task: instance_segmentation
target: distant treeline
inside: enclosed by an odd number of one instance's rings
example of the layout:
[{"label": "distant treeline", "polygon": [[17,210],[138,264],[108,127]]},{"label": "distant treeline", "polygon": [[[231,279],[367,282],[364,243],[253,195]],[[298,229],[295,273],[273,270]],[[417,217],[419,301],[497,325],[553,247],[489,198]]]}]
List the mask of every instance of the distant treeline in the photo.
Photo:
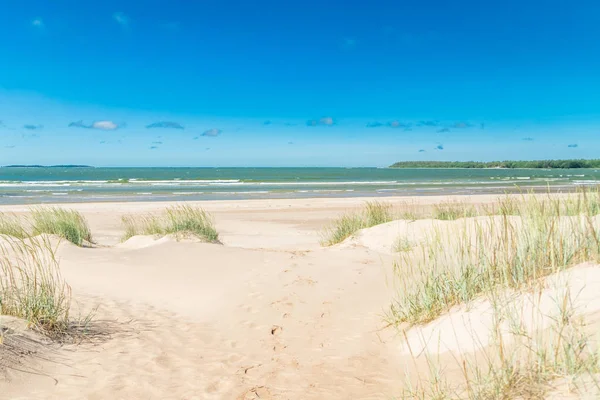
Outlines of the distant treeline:
[{"label": "distant treeline", "polygon": [[519,168],[548,168],[561,169],[584,168],[600,168],[600,159],[587,160],[583,159],[574,159],[570,160],[543,160],[521,161],[502,161],[482,162],[468,161],[464,162],[458,161],[406,161],[398,162],[390,166],[390,168],[506,168],[510,169]]}]

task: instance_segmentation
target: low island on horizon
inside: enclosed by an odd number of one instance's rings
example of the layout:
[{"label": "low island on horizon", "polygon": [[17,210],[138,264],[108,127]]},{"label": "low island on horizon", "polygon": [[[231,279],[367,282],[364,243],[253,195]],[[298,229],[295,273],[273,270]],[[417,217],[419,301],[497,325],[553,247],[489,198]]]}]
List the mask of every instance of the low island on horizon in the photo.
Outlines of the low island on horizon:
[{"label": "low island on horizon", "polygon": [[6,165],[2,167],[7,168],[95,168],[95,167],[88,165],[67,164],[61,165],[63,164],[55,165],[27,165],[17,164],[13,164],[11,165]]},{"label": "low island on horizon", "polygon": [[528,160],[477,162],[479,161],[401,161],[393,164],[389,168],[408,168],[412,169],[423,168],[460,168],[481,169],[486,168],[521,169],[572,169],[595,168],[600,168],[600,159],[568,159],[564,160]]}]

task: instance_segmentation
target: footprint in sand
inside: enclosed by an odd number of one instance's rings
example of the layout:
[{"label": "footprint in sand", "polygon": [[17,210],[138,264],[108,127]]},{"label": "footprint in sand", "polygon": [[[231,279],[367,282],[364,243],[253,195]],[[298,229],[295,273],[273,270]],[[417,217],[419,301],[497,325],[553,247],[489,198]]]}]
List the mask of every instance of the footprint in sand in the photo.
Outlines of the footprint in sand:
[{"label": "footprint in sand", "polygon": [[274,308],[278,311],[286,313],[288,313],[293,309],[294,305],[294,303],[290,301],[288,297],[284,297],[284,298],[272,302],[271,305]]},{"label": "footprint in sand", "polygon": [[283,331],[283,327],[278,325],[273,325],[270,332],[272,336],[274,341],[274,346],[273,344],[272,350],[277,353],[282,351],[286,349],[287,345],[281,342],[281,340],[279,337]]},{"label": "footprint in sand", "polygon": [[282,332],[283,328],[282,327],[277,325],[273,325],[271,329],[271,335],[276,336],[278,335]]},{"label": "footprint in sand", "polygon": [[264,297],[264,293],[263,293],[259,291],[254,291],[256,292],[252,292],[248,293],[248,297],[250,297],[254,299],[260,299]]},{"label": "footprint in sand", "polygon": [[259,312],[259,310],[255,308],[251,305],[245,304],[239,306],[241,309],[247,313],[251,314],[255,314]]},{"label": "footprint in sand", "polygon": [[259,387],[254,387],[246,391],[238,397],[238,400],[244,400],[265,399],[273,399],[272,395],[270,391],[267,387],[263,386],[257,386]]},{"label": "footprint in sand", "polygon": [[262,365],[263,364],[255,364],[257,365],[253,365],[242,367],[239,372],[244,375],[248,376],[255,375],[259,372],[258,371]]},{"label": "footprint in sand", "polygon": [[290,283],[285,285],[286,287],[292,285],[305,285],[312,286],[316,284],[317,282],[310,277],[306,277],[298,276],[297,277],[294,281]]}]

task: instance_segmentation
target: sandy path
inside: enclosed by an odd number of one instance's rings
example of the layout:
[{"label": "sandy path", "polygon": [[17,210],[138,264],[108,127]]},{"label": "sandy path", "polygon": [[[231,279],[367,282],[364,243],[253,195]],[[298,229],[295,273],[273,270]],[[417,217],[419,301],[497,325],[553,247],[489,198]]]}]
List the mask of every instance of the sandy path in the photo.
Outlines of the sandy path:
[{"label": "sandy path", "polygon": [[[391,267],[391,257],[360,246],[324,249],[319,246],[319,228],[340,212],[360,205],[364,200],[306,203],[296,209],[285,204],[239,204],[232,210],[230,204],[212,205],[218,229],[222,232],[223,246],[167,239],[138,238],[124,245],[116,245],[121,234],[119,219],[125,213],[154,211],[165,205],[143,204],[139,210],[132,204],[73,205],[87,217],[100,243],[109,247],[86,249],[62,243],[59,250],[63,275],[73,288],[76,309],[88,310],[96,306],[99,327],[105,319],[113,333],[111,339],[98,344],[71,345],[51,350],[50,361],[32,360],[32,366],[46,377],[9,371],[7,381],[0,381],[0,398],[177,399],[254,399],[388,398],[394,394],[402,377],[402,359],[394,333],[383,329],[382,316],[393,294],[386,284]],[[15,206],[2,211],[25,211]]]}]

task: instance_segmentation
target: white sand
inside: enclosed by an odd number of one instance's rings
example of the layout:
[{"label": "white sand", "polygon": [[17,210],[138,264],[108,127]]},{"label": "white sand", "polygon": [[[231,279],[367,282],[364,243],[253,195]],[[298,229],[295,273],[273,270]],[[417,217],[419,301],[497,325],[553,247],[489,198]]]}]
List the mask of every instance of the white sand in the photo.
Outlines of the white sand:
[{"label": "white sand", "polygon": [[[578,315],[592,316],[600,312],[600,299],[597,292],[600,287],[600,266],[592,264],[583,264],[551,276],[546,281],[547,288],[541,291],[512,295],[508,292],[500,300],[504,313],[525,316],[516,320],[528,335],[533,336],[535,330],[544,330],[556,325],[555,320],[560,317],[560,306],[566,294],[565,289],[569,289],[568,298],[571,305]],[[407,333],[408,343],[403,343],[401,350],[404,354],[417,353],[439,354],[449,352],[456,355],[478,351],[494,343],[493,335],[495,327],[494,316],[499,314],[488,300],[479,300],[466,306],[462,305],[424,326],[411,328]],[[505,345],[513,339],[513,331],[508,320],[503,320],[500,327]]]},{"label": "white sand", "polygon": [[[163,238],[137,237],[118,245],[122,231],[119,218],[124,214],[153,212],[163,209],[166,204],[140,203],[66,205],[83,212],[102,248],[80,248],[64,242],[59,247],[62,275],[72,287],[77,309],[88,310],[96,306],[98,324],[105,320],[119,322],[107,324],[116,331],[108,341],[54,348],[30,361],[37,372],[48,377],[8,370],[8,380],[0,380],[0,398],[23,399],[230,399],[277,398],[295,399],[352,398],[383,398],[393,394],[402,375],[402,362],[394,332],[379,331],[384,325],[381,315],[389,305],[392,292],[385,286],[391,260],[365,248],[345,249],[321,249],[319,231],[328,221],[347,209],[362,205],[363,199],[253,201],[200,203],[214,215],[224,246]],[[4,212],[27,212],[27,206],[1,207]]]},{"label": "white sand", "polygon": [[[390,248],[399,232],[418,242],[432,228],[433,221],[397,221],[370,229],[339,245],[323,249],[319,244],[321,228],[340,213],[361,206],[366,199],[340,199],[260,200],[197,203],[213,214],[224,245],[140,237],[118,244],[123,231],[119,221],[123,214],[157,212],[168,203],[114,203],[65,205],[84,213],[100,246],[96,248],[79,248],[64,242],[58,247],[63,276],[72,287],[75,301],[74,310],[85,312],[96,307],[97,326],[111,330],[111,339],[76,345],[50,346],[27,361],[36,374],[9,369],[5,379],[0,378],[0,398],[21,399],[366,399],[392,398],[397,395],[410,359],[403,347],[404,339],[386,326],[383,317],[394,294],[389,284],[394,256]],[[444,334],[449,326],[456,327],[455,312],[408,334],[412,346],[428,349],[419,338]],[[395,204],[406,203],[433,204],[449,198],[385,198]],[[475,203],[489,203],[498,196],[461,197]],[[451,331],[444,343],[448,351],[466,344],[455,342]],[[0,211],[22,213],[29,208],[22,206],[3,206]],[[582,278],[598,280],[595,273]],[[592,274],[583,267],[580,274]],[[474,308],[471,313],[484,312]]]}]

